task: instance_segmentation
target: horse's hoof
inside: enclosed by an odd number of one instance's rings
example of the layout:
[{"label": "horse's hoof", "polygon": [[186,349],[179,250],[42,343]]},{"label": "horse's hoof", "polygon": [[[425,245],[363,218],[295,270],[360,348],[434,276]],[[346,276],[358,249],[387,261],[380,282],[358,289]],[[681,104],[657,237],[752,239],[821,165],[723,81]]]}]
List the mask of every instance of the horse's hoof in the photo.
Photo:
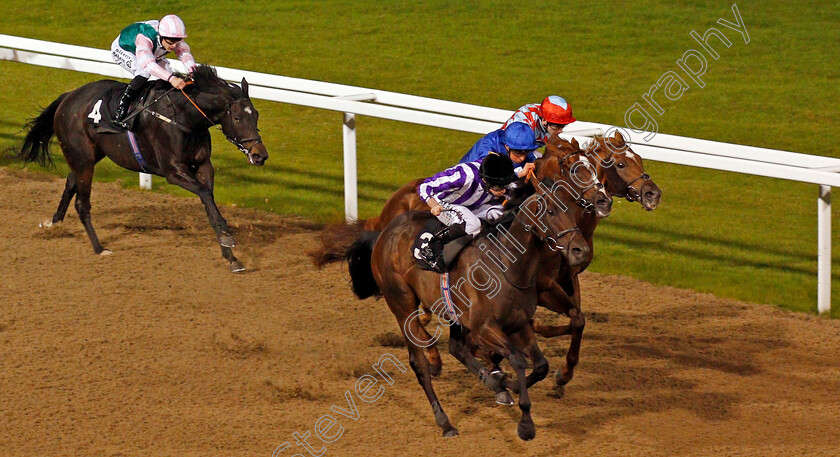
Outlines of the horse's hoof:
[{"label": "horse's hoof", "polygon": [[454,437],[459,435],[459,433],[457,429],[453,427],[450,427],[452,428],[445,430],[442,435],[446,438]]},{"label": "horse's hoof", "polygon": [[238,261],[234,261],[230,263],[230,271],[233,273],[239,273],[245,271],[245,267]]},{"label": "horse's hoof", "polygon": [[525,441],[532,440],[535,436],[535,428],[533,422],[529,420],[524,422],[524,420],[519,422],[517,429],[518,434],[521,439]]},{"label": "horse's hoof", "polygon": [[235,240],[233,236],[229,235],[224,235],[219,238],[219,242],[222,247],[226,247],[231,248],[236,246]]},{"label": "horse's hoof", "polygon": [[563,386],[555,386],[548,394],[548,396],[557,399],[562,399],[565,395],[565,387]]},{"label": "horse's hoof", "polygon": [[53,226],[53,224],[52,219],[47,219],[40,223],[39,224],[39,228],[49,228]]},{"label": "horse's hoof", "polygon": [[496,403],[501,405],[508,406],[514,405],[514,401],[511,394],[507,391],[502,391],[504,392],[499,392],[495,394],[495,399]]},{"label": "horse's hoof", "polygon": [[114,253],[108,249],[104,249],[98,254],[101,256],[108,256]]},{"label": "horse's hoof", "polygon": [[563,368],[557,370],[555,374],[555,382],[557,386],[565,386],[572,378],[572,376],[568,376],[568,377],[563,374]]}]

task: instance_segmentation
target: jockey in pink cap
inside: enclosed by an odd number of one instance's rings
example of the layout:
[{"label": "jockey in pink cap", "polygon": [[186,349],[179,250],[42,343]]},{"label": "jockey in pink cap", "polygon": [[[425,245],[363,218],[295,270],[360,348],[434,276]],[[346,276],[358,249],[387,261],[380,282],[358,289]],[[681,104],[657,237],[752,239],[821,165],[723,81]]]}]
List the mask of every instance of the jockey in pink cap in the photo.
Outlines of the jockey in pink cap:
[{"label": "jockey in pink cap", "polygon": [[544,146],[548,138],[562,132],[567,125],[576,121],[572,114],[572,109],[569,103],[562,97],[555,95],[550,95],[544,99],[542,103],[538,104],[528,104],[522,107],[514,113],[512,117],[503,125],[502,129],[505,129],[515,122],[522,122],[531,126],[535,134],[536,140],[540,147]]},{"label": "jockey in pink cap", "polygon": [[112,57],[120,66],[134,75],[133,80],[129,83],[121,97],[113,122],[125,128],[123,120],[127,114],[131,104],[151,76],[168,81],[174,88],[181,89],[186,85],[184,80],[173,74],[168,61],[165,57],[169,52],[174,52],[190,74],[195,69],[196,64],[190,52],[190,48],[183,39],[187,36],[184,22],[176,15],[167,15],[159,21],[154,20],[134,23],[123,29],[111,45]]}]

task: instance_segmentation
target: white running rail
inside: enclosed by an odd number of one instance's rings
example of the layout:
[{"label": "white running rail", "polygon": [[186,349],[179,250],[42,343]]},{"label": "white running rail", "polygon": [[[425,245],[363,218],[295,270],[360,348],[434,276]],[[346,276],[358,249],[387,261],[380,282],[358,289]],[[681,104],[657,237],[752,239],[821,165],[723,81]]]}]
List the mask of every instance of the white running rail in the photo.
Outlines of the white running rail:
[{"label": "white running rail", "polygon": [[[246,77],[251,97],[255,98],[343,112],[345,199],[345,214],[348,221],[358,216],[355,123],[356,114],[480,134],[484,134],[499,128],[511,115],[512,111],[373,89],[322,82],[229,68],[217,67],[219,76],[235,83]],[[629,136],[635,152],[650,160],[809,183],[818,185],[818,313],[830,312],[831,294],[831,187],[840,186],[840,159],[656,133],[650,142],[644,140],[645,132],[621,131]],[[125,79],[130,76],[111,60],[110,51],[0,34],[0,59]],[[563,136],[586,140],[597,132],[605,132],[615,127],[606,124],[578,121]],[[141,174],[141,186],[151,188],[151,176]],[[184,70],[178,60],[171,60],[173,68]]]}]

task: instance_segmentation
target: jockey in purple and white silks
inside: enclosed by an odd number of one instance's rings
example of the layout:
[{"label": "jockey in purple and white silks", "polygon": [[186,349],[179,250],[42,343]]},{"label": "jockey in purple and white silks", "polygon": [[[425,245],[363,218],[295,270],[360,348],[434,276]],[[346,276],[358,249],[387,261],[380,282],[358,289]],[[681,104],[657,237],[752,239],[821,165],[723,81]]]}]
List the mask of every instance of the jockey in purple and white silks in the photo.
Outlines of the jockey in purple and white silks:
[{"label": "jockey in purple and white silks", "polygon": [[431,265],[442,265],[442,247],[448,242],[466,235],[472,237],[481,231],[481,220],[494,220],[502,215],[504,200],[507,196],[508,186],[517,179],[512,162],[506,155],[491,153],[481,161],[457,164],[423,181],[418,187],[418,195],[431,207],[431,213],[448,227],[430,237],[425,248],[417,253]]},{"label": "jockey in purple and white silks", "polygon": [[552,95],[545,98],[541,104],[526,104],[515,112],[503,125],[502,129],[506,129],[516,122],[522,122],[527,124],[533,129],[537,142],[540,147],[544,146],[548,139],[553,135],[561,133],[566,126],[576,121],[572,114],[572,109],[569,103],[563,98],[556,95]]},{"label": "jockey in purple and white silks", "polygon": [[189,46],[183,39],[187,37],[185,26],[182,20],[176,15],[167,15],[159,21],[154,20],[134,23],[124,28],[111,45],[112,57],[117,64],[135,76],[129,84],[121,97],[113,122],[125,128],[124,119],[131,104],[151,76],[168,81],[174,88],[181,89],[186,85],[184,80],[172,73],[168,60],[164,56],[173,51],[190,74],[197,67]]},{"label": "jockey in purple and white silks", "polygon": [[493,220],[501,216],[503,203],[507,193],[508,186],[517,179],[511,161],[506,155],[490,154],[481,161],[458,164],[424,180],[418,187],[418,195],[430,206],[432,214],[447,226],[461,224],[466,235],[477,235],[481,228],[481,219]]}]

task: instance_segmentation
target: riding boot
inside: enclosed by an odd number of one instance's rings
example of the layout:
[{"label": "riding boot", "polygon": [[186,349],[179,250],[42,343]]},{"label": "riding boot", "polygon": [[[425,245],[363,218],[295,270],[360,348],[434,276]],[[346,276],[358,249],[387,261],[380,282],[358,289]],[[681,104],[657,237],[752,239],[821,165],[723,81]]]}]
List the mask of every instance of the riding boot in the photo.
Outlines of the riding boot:
[{"label": "riding boot", "polygon": [[138,75],[127,85],[119,101],[118,106],[113,118],[112,123],[124,129],[128,129],[126,122],[124,120],[128,113],[131,104],[137,97],[148,80],[149,79]]},{"label": "riding boot", "polygon": [[443,253],[443,249],[446,244],[451,241],[466,235],[465,226],[464,222],[445,227],[438,232],[434,234],[428,242],[427,246],[420,251],[420,253],[428,264],[438,272],[443,273],[446,268]]}]

